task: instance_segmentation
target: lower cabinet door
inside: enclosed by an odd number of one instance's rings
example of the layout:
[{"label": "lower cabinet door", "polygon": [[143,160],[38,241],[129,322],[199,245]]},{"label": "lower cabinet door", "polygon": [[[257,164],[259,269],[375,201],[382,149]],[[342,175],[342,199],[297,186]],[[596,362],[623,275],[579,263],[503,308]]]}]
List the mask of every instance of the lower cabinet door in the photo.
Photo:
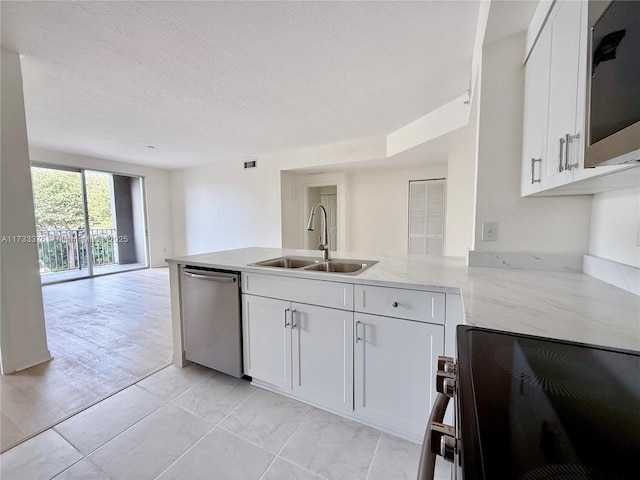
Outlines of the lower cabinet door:
[{"label": "lower cabinet door", "polygon": [[291,390],[291,302],[243,294],[243,336],[244,358],[244,372],[255,379],[265,382],[284,390]]},{"label": "lower cabinet door", "polygon": [[444,350],[444,326],[359,313],[355,313],[355,414],[362,418],[419,440],[423,437],[433,401],[435,397],[435,377],[438,355],[442,355]]},{"label": "lower cabinet door", "polygon": [[292,303],[292,340],[293,390],[295,395],[328,408],[348,412],[353,412],[353,312],[335,309]]}]

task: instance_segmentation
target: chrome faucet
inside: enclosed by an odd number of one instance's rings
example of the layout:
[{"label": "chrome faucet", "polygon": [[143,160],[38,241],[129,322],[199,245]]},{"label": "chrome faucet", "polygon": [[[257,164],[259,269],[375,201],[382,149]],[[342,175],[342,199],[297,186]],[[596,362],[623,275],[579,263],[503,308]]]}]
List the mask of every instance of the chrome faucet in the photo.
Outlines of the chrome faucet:
[{"label": "chrome faucet", "polygon": [[330,260],[329,244],[328,240],[327,225],[327,213],[325,207],[321,203],[317,203],[312,207],[309,219],[306,227],[308,231],[314,231],[315,212],[318,207],[320,207],[323,213],[322,218],[322,234],[320,240],[319,250],[322,251],[323,259],[326,260]]}]

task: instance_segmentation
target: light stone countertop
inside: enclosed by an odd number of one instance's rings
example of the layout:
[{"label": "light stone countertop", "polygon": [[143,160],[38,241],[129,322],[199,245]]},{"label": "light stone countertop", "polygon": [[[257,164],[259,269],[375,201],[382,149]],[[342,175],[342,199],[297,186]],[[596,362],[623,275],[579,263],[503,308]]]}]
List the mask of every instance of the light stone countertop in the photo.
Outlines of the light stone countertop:
[{"label": "light stone countertop", "polygon": [[357,276],[248,266],[252,263],[286,255],[319,257],[318,251],[265,248],[246,248],[166,259],[170,263],[174,263],[246,272],[262,273],[361,284],[379,285],[441,292],[462,295],[467,324],[472,325],[640,351],[640,297],[583,274],[499,268],[469,267],[461,257],[384,256],[361,253],[332,252],[332,258],[375,260],[380,262]]}]

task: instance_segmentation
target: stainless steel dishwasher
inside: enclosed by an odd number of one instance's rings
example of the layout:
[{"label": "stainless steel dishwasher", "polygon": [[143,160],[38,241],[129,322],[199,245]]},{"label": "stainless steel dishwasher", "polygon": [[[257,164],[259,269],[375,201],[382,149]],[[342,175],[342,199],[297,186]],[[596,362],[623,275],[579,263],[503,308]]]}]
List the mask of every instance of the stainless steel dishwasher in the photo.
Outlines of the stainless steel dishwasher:
[{"label": "stainless steel dishwasher", "polygon": [[184,334],[185,358],[190,361],[239,378],[243,376],[241,330],[240,297],[240,275],[236,272],[229,272],[186,266],[182,268],[182,313]]}]

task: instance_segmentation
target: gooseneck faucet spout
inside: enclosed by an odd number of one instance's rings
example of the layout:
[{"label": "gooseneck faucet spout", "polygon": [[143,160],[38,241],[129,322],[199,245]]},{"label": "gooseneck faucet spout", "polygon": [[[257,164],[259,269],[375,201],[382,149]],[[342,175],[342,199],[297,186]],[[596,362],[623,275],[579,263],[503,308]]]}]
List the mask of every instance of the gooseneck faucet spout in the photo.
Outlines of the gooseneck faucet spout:
[{"label": "gooseneck faucet spout", "polygon": [[328,261],[330,258],[329,245],[328,241],[327,224],[327,213],[325,207],[321,203],[317,203],[312,207],[307,226],[307,231],[314,231],[315,213],[317,208],[320,207],[322,211],[322,233],[320,241],[319,250],[322,251],[323,259]]}]

